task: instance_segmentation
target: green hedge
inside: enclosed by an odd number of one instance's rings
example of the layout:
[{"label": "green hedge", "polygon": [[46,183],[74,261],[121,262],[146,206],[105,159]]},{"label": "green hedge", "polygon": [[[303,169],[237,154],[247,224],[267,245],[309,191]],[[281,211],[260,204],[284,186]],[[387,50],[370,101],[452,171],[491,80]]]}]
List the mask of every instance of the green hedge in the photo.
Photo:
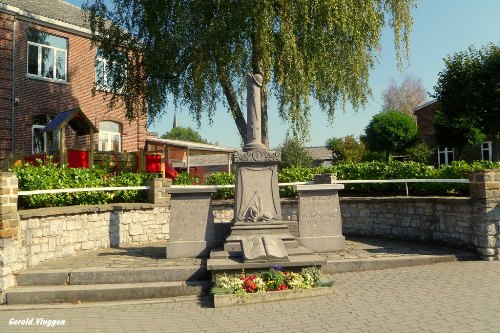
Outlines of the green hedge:
[{"label": "green hedge", "polygon": [[[421,163],[393,161],[388,163],[372,162],[339,164],[329,167],[293,167],[279,170],[277,179],[280,183],[312,181],[315,174],[330,173],[336,173],[339,180],[386,179],[454,179],[468,178],[470,172],[483,169],[500,168],[500,162],[479,161],[468,164],[462,161],[457,161],[448,166],[444,166],[439,170]],[[50,189],[144,185],[147,178],[156,177],[156,174],[126,173],[116,176],[111,176],[101,169],[75,169],[59,167],[49,162],[35,167],[27,164],[9,169],[17,174],[19,181],[19,189],[24,191]],[[119,191],[85,192],[20,196],[20,208],[33,208],[59,206],[101,204],[116,202],[145,202],[145,191]],[[409,183],[409,190],[411,195],[469,195],[469,184],[435,183]],[[401,184],[346,184],[341,195],[405,195],[405,183]],[[235,184],[235,175],[220,172],[207,176],[206,185],[220,185]],[[199,183],[199,179],[186,173],[181,173],[174,183],[187,185]],[[220,189],[213,195],[214,199],[227,199],[234,197],[234,189]],[[280,187],[280,197],[293,197],[297,195],[292,186]]]},{"label": "green hedge", "polygon": [[[157,176],[156,174],[136,173],[124,173],[118,176],[111,176],[101,169],[96,168],[90,169],[59,167],[51,162],[47,162],[35,167],[29,164],[26,164],[11,168],[10,171],[15,172],[18,178],[19,190],[25,191],[40,190],[75,188],[106,187],[131,186],[140,186],[145,184],[146,179]],[[117,202],[145,202],[146,198],[146,191],[130,190],[125,191],[103,191],[32,195],[19,197],[19,204],[20,208],[35,208],[61,206],[103,204]]]},{"label": "green hedge", "polygon": [[[448,166],[443,166],[440,170],[422,163],[412,162],[391,161],[387,163],[376,161],[371,162],[338,164],[330,167],[292,167],[279,170],[278,175],[278,183],[284,183],[312,181],[315,174],[336,173],[339,180],[356,180],[371,179],[375,180],[406,179],[468,179],[470,172],[483,169],[500,168],[500,163],[488,161],[477,161],[469,164],[463,161],[457,161]],[[413,195],[452,195],[465,196],[469,195],[469,184],[443,183],[408,183],[409,193]],[[394,184],[346,184],[341,195],[360,195],[364,196],[379,195],[385,196],[392,195],[406,195],[405,183],[396,183]],[[221,185],[228,184],[234,184],[234,174],[217,173],[207,178],[207,184]],[[214,199],[222,199],[231,198],[235,195],[233,189],[221,189],[214,195]],[[297,195],[292,186],[281,186],[280,191],[281,197],[296,197]]]}]

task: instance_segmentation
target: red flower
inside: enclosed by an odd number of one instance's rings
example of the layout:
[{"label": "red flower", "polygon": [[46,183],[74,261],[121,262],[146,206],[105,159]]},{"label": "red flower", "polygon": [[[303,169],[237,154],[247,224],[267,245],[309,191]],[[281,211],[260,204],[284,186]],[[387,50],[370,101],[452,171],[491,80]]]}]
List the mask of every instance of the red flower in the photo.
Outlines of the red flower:
[{"label": "red flower", "polygon": [[281,284],[278,288],[277,290],[281,291],[283,290],[287,290],[288,288],[286,284]]}]

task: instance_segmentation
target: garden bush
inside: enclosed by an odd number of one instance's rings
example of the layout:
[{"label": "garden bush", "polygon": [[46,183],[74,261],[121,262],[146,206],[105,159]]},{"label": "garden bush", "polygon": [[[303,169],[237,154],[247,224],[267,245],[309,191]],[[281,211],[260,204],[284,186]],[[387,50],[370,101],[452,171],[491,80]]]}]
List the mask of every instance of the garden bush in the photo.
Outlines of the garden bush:
[{"label": "garden bush", "polygon": [[173,185],[196,185],[200,184],[200,180],[199,177],[190,174],[186,172],[180,172],[177,176],[173,182]]},{"label": "garden bush", "polygon": [[[228,184],[234,185],[236,179],[234,173],[217,172],[210,175],[206,178],[206,185],[230,185]],[[222,188],[217,190],[213,195],[213,199],[229,199],[233,198],[235,193],[234,188]]]}]

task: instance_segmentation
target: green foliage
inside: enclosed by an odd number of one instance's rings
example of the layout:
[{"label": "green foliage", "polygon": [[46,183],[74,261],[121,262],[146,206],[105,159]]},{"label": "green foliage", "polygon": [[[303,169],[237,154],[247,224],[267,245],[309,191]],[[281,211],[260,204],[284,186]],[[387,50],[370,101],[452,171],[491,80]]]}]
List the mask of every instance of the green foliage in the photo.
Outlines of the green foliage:
[{"label": "green foliage", "polygon": [[[108,62],[127,69],[127,75],[113,75],[111,90],[112,94],[111,105],[123,99],[130,119],[146,112],[151,120],[160,115],[172,95],[175,105],[186,105],[198,123],[205,112],[211,120],[219,102],[224,98],[244,142],[246,142],[246,128],[240,99],[246,73],[262,73],[265,86],[271,83],[274,97],[278,100],[280,117],[289,125],[292,133],[297,136],[308,136],[311,96],[317,99],[321,108],[326,111],[329,120],[333,120],[334,111],[349,102],[357,110],[366,103],[371,92],[368,80],[370,71],[378,61],[382,28],[387,24],[393,30],[398,64],[402,65],[401,56],[407,56],[412,23],[411,8],[417,4],[415,0],[341,1],[305,0],[287,1],[215,1],[211,0],[195,1],[89,0],[83,7],[87,12],[93,40],[99,45]],[[129,51],[129,59],[122,59],[123,48]],[[267,128],[267,117],[263,116],[263,128]]]},{"label": "green foliage", "polygon": [[[111,176],[101,169],[95,168],[91,169],[87,169],[60,167],[50,161],[44,163],[38,160],[39,166],[33,166],[29,164],[25,164],[9,169],[13,172],[16,172],[19,183],[19,189],[24,191],[58,189],[73,188],[104,187],[133,186],[139,186],[144,184],[146,179],[152,176],[147,174],[133,174],[124,173],[119,176]],[[94,192],[83,192],[52,194],[44,194],[24,196],[20,196],[20,207],[27,208],[34,208],[60,206],[79,205],[104,204],[112,202],[142,202],[146,199],[144,191],[96,191]]]},{"label": "green foliage", "polygon": [[173,185],[195,185],[200,184],[200,179],[196,175],[192,175],[187,172],[180,172],[177,176],[175,180],[173,180]]},{"label": "green foliage", "polygon": [[406,149],[412,146],[416,141],[418,137],[417,127],[415,121],[409,116],[397,111],[387,111],[374,116],[365,130],[366,134],[366,142],[369,149],[373,151],[384,151],[386,154],[386,159],[388,162],[390,153],[401,153]]},{"label": "green foliage", "polygon": [[365,156],[366,150],[365,144],[360,140],[358,141],[353,135],[349,135],[342,138],[332,138],[326,141],[326,145],[328,149],[332,151],[334,158],[336,162],[341,162],[354,163],[363,161]]},{"label": "green foliage", "polygon": [[[206,185],[235,185],[235,174],[231,173],[217,172],[210,175],[206,178]],[[218,189],[216,193],[214,193],[212,197],[215,199],[232,199],[235,193],[234,188],[224,188],[222,189]]]},{"label": "green foliage", "polygon": [[281,271],[273,269],[270,269],[262,272],[261,275],[263,279],[266,283],[266,286],[267,290],[272,290],[270,291],[277,290],[281,285],[285,284],[285,275]]},{"label": "green foliage", "polygon": [[280,148],[281,152],[281,157],[280,168],[297,167],[308,167],[312,166],[313,159],[309,152],[305,148],[303,142],[297,139],[286,139]]},{"label": "green foliage", "polygon": [[455,146],[460,148],[466,145],[476,145],[482,143],[486,136],[496,137],[499,133],[500,123],[500,64],[500,46],[490,44],[480,50],[470,47],[466,52],[458,52],[446,58],[445,63],[446,68],[440,73],[433,97],[439,100],[440,106],[435,116],[436,143],[445,146]]},{"label": "green foliage", "polygon": [[426,164],[431,164],[432,162],[433,155],[435,154],[435,150],[430,147],[429,145],[424,142],[422,142],[413,147],[408,148],[405,153],[410,156],[410,159],[414,162]]},{"label": "green foliage", "polygon": [[209,143],[206,139],[202,138],[200,134],[196,131],[189,127],[175,127],[169,132],[167,132],[160,137],[163,139],[169,139],[185,141],[199,143],[209,144]]},{"label": "green foliage", "polygon": [[[288,183],[310,181],[314,181],[314,174],[322,173],[323,168],[319,167],[314,168],[304,167],[292,167],[288,168],[282,169],[278,172],[278,183]],[[293,186],[280,186],[280,195],[283,197],[297,197],[297,192],[293,190]]]}]

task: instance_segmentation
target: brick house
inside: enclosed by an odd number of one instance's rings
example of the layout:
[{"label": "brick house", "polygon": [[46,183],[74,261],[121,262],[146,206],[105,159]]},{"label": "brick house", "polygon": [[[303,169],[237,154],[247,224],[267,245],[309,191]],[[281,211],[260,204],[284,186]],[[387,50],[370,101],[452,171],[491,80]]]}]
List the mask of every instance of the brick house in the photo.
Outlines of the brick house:
[{"label": "brick house", "polygon": [[[27,1],[23,0],[0,0],[0,161],[12,154],[31,154],[43,151],[44,147],[56,148],[60,140],[57,134],[45,133],[42,129],[58,114],[78,107],[99,131],[94,140],[94,145],[98,150],[133,151],[144,147],[147,134],[145,117],[130,122],[124,117],[125,109],[123,105],[119,105],[112,110],[108,109],[103,86],[93,98],[91,91],[97,79],[102,79],[106,82],[107,65],[106,60],[98,57],[98,49],[91,44],[91,33],[80,8],[60,0]],[[89,137],[80,137],[76,142],[69,128],[65,137],[67,146],[77,145],[83,148],[90,148]]]},{"label": "brick house", "polygon": [[433,100],[419,106],[413,110],[417,123],[420,139],[432,147],[436,148],[435,162],[436,166],[446,165],[455,160],[462,159],[466,161],[481,160],[494,160],[493,149],[493,141],[486,141],[482,143],[480,147],[465,147],[462,151],[458,152],[455,147],[441,147],[436,145],[435,140],[434,119],[435,113],[438,109],[440,104],[438,100]]}]

